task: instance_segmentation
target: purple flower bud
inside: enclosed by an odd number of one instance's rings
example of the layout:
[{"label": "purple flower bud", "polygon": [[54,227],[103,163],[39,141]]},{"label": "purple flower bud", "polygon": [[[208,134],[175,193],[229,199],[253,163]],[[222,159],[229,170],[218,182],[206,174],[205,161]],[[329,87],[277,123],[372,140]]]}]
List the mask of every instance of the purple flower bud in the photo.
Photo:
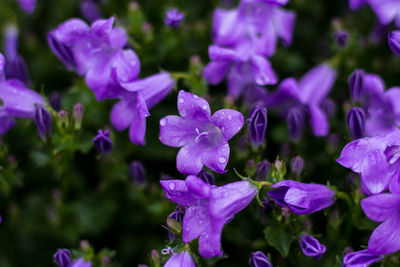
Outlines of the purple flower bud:
[{"label": "purple flower bud", "polygon": [[50,32],[47,37],[47,40],[49,45],[51,49],[56,55],[63,63],[67,69],[71,70],[76,69],[77,65],[72,49],[58,40],[55,34],[55,32]]},{"label": "purple flower bud", "polygon": [[49,112],[45,107],[41,105],[37,105],[35,109],[34,117],[35,123],[36,123],[39,135],[44,140],[47,134],[51,134],[51,116]]},{"label": "purple flower bud", "polygon": [[215,185],[215,176],[209,172],[208,172],[204,170],[202,170],[198,175],[198,177],[204,181],[205,182],[212,185]]},{"label": "purple flower bud", "polygon": [[383,255],[374,255],[370,253],[369,254],[368,248],[364,250],[358,251],[347,254],[343,259],[343,267],[361,267],[368,266],[379,261],[383,259]]},{"label": "purple flower bud", "polygon": [[310,235],[306,234],[300,236],[299,244],[303,252],[306,256],[314,258],[318,260],[320,260],[322,256],[325,252],[327,248],[323,245],[319,243],[319,241]]},{"label": "purple flower bud", "polygon": [[92,263],[89,261],[85,261],[84,258],[80,258],[76,260],[69,266],[67,267],[92,267]]},{"label": "purple flower bud", "polygon": [[304,167],[304,161],[302,157],[301,156],[297,156],[293,158],[292,159],[290,163],[291,164],[291,168],[292,172],[299,176]]},{"label": "purple flower bud", "polygon": [[261,181],[261,180],[265,180],[268,174],[270,167],[271,164],[266,160],[262,160],[264,161],[259,162],[256,167],[256,178]]},{"label": "purple flower bud", "polygon": [[257,147],[264,144],[265,137],[267,125],[267,109],[261,105],[255,105],[250,111],[247,120],[247,124],[249,129],[250,135],[250,140],[252,144],[256,147]]},{"label": "purple flower bud", "polygon": [[60,267],[67,267],[70,265],[71,261],[71,254],[69,250],[67,249],[58,249],[56,253],[53,256],[54,260],[58,265]]},{"label": "purple flower bud", "polygon": [[146,180],[146,176],[145,169],[141,161],[132,161],[129,167],[131,176],[133,181],[138,185],[142,185],[144,184]]},{"label": "purple flower bud", "polygon": [[[178,208],[172,213],[168,216],[170,218],[176,221],[182,225],[184,214],[184,210],[180,209],[178,205]],[[168,232],[170,241],[172,242],[175,236],[175,235],[170,232]]]},{"label": "purple flower bud", "polygon": [[289,136],[294,140],[298,139],[301,136],[304,123],[304,114],[300,108],[292,108],[289,112],[287,116],[287,125],[288,123]]},{"label": "purple flower bud", "polygon": [[399,57],[400,57],[400,31],[394,31],[388,34],[388,42],[389,46],[394,53]]},{"label": "purple flower bud", "polygon": [[98,130],[98,132],[97,136],[94,137],[93,142],[94,145],[96,149],[100,152],[104,154],[107,154],[111,152],[113,148],[113,145],[111,140],[109,136],[109,130],[105,130],[104,133],[102,130]]},{"label": "purple flower bud", "polygon": [[68,115],[66,111],[64,110],[62,110],[58,112],[58,116],[61,123],[63,124],[67,124],[68,120]]},{"label": "purple flower bud", "polygon": [[364,111],[360,108],[356,107],[352,107],[349,111],[346,117],[346,121],[352,137],[354,139],[358,139],[364,137],[365,129],[365,115]]},{"label": "purple flower bud", "polygon": [[249,265],[252,267],[272,267],[272,264],[264,253],[260,251],[256,251],[258,252],[253,252],[249,260]]},{"label": "purple flower bud", "polygon": [[328,98],[324,98],[326,99],[322,100],[321,107],[322,109],[328,117],[332,117],[335,112],[336,108],[335,102]]},{"label": "purple flower bud", "polygon": [[58,92],[52,92],[49,98],[49,103],[52,108],[56,111],[60,111],[61,109],[61,94]]},{"label": "purple flower bud", "polygon": [[334,38],[336,43],[339,48],[344,48],[347,44],[348,39],[349,35],[348,31],[340,30],[334,34]]},{"label": "purple flower bud", "polygon": [[178,9],[174,8],[175,9],[168,10],[166,13],[166,17],[164,22],[166,26],[171,26],[175,28],[179,27],[180,24],[184,17],[184,14],[180,12],[179,11]]},{"label": "purple flower bud", "polygon": [[364,85],[364,80],[365,74],[363,70],[356,69],[350,76],[348,80],[348,82],[350,90],[350,94],[351,98],[355,101],[360,101],[362,97],[362,93]]},{"label": "purple flower bud", "polygon": [[96,20],[101,18],[101,13],[99,9],[98,4],[93,0],[85,0],[81,2],[80,6],[80,10],[84,18],[91,23]]},{"label": "purple flower bud", "polygon": [[80,129],[82,123],[84,112],[85,111],[84,106],[80,103],[78,103],[74,105],[73,110],[73,117],[75,121],[75,127],[76,129]]}]

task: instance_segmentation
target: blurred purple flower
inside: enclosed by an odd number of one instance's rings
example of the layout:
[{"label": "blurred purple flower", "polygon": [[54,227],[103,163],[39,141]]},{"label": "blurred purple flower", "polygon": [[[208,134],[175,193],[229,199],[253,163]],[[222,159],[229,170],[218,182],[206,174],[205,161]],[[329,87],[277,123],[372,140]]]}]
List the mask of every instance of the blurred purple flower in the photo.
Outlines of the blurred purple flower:
[{"label": "blurred purple flower", "polygon": [[349,5],[351,10],[355,10],[358,9],[362,6],[366,4],[368,0],[349,0]]},{"label": "blurred purple flower", "polygon": [[271,190],[267,192],[267,195],[274,199],[277,204],[283,207],[287,207],[293,212],[300,215],[313,213],[319,211],[328,207],[334,203],[334,192],[326,186],[317,184],[307,184],[294,181],[290,180],[284,180],[273,185],[272,187],[277,189]]},{"label": "blurred purple flower", "polygon": [[27,13],[30,14],[34,12],[36,5],[36,0],[17,0],[22,10]]},{"label": "blurred purple flower", "polygon": [[71,254],[69,250],[67,249],[57,249],[57,251],[53,256],[54,261],[58,264],[59,267],[69,267],[71,262]]},{"label": "blurred purple flower", "polygon": [[159,139],[163,144],[174,147],[182,147],[177,156],[177,168],[181,173],[198,175],[204,164],[212,170],[221,173],[225,173],[225,168],[228,162],[230,151],[228,141],[243,127],[244,117],[240,112],[229,109],[223,109],[216,112],[211,116],[210,108],[206,100],[195,95],[181,90],[178,96],[178,110],[181,117],[177,116],[166,116],[160,120],[160,130]]},{"label": "blurred purple flower", "polygon": [[98,130],[98,134],[93,138],[93,143],[96,149],[100,152],[104,154],[109,154],[113,149],[113,145],[112,141],[109,136],[110,135],[109,130],[105,130],[104,133],[102,130]]},{"label": "blurred purple flower", "polygon": [[396,55],[396,56],[400,57],[400,31],[394,31],[388,34],[388,42],[389,46],[391,49]]},{"label": "blurred purple flower", "polygon": [[72,264],[67,267],[92,267],[92,263],[89,261],[85,261],[85,259],[84,258],[80,258],[78,259],[71,263]]},{"label": "blurred purple flower", "polygon": [[250,258],[249,261],[249,266],[252,267],[272,267],[272,264],[264,253],[260,251],[258,251],[252,253]]},{"label": "blurred purple flower", "polygon": [[49,98],[49,103],[52,108],[56,111],[60,111],[61,109],[62,104],[60,103],[62,102],[61,95],[59,92],[52,92]]},{"label": "blurred purple flower", "polygon": [[199,237],[199,252],[203,257],[208,258],[215,256],[222,256],[221,243],[221,236],[224,225],[232,219],[234,215],[246,207],[252,201],[258,189],[247,181],[242,181],[231,183],[220,187],[209,185],[196,176],[188,176],[185,181],[179,180],[164,180],[160,181],[166,197],[178,205],[187,206],[183,221],[182,241],[186,243],[191,241]]},{"label": "blurred purple flower", "polygon": [[164,265],[163,267],[195,267],[195,263],[192,257],[189,252],[185,251],[178,253],[174,253],[168,260]]},{"label": "blurred purple flower", "polygon": [[84,18],[91,23],[98,19],[99,19],[102,17],[97,1],[93,0],[83,0],[80,4],[80,10]]},{"label": "blurred purple flower", "polygon": [[349,36],[349,33],[347,31],[343,30],[339,30],[334,34],[334,38],[336,43],[339,48],[345,48],[347,44]]},{"label": "blurred purple flower", "polygon": [[350,91],[350,94],[351,98],[355,101],[361,101],[363,96],[364,82],[365,73],[364,71],[359,69],[355,69],[353,73],[350,76],[348,80],[349,87]]},{"label": "blurred purple flower", "polygon": [[304,234],[300,236],[299,244],[303,252],[306,256],[314,258],[318,260],[320,260],[322,256],[326,251],[326,247],[324,245],[320,244],[318,240],[310,235],[306,234]]},{"label": "blurred purple flower", "polygon": [[299,176],[302,171],[304,167],[304,161],[302,157],[301,156],[297,156],[293,158],[292,159],[290,163],[291,168],[292,172]]},{"label": "blurred purple flower", "polygon": [[386,25],[390,23],[394,20],[397,27],[400,28],[400,2],[396,0],[367,0],[371,8],[375,13],[379,20],[381,24]]},{"label": "blurred purple flower", "polygon": [[167,26],[171,26],[175,28],[179,27],[179,26],[181,22],[184,18],[184,14],[180,12],[177,8],[176,8],[169,10],[166,12],[164,24]]},{"label": "blurred purple flower", "polygon": [[365,250],[356,251],[345,255],[343,259],[343,267],[366,267],[383,259],[383,256],[371,254],[368,249],[363,249]]},{"label": "blurred purple flower", "polygon": [[260,162],[256,165],[256,178],[261,181],[266,180],[269,170],[271,165],[269,161],[265,160],[264,160]]}]

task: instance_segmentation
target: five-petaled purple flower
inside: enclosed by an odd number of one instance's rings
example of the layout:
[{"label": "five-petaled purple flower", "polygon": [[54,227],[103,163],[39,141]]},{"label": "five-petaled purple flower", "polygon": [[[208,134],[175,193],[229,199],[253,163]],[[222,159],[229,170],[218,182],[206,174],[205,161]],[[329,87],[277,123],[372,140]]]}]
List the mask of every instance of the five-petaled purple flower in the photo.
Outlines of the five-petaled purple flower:
[{"label": "five-petaled purple flower", "polygon": [[164,265],[163,267],[195,267],[195,263],[192,257],[189,252],[185,251],[181,251],[183,252],[175,253],[173,254]]},{"label": "five-petaled purple flower", "polygon": [[374,255],[369,252],[368,249],[363,249],[365,250],[356,251],[348,254],[344,256],[343,261],[343,267],[366,267],[383,259],[383,256],[378,255]]},{"label": "five-petaled purple flower", "polygon": [[193,94],[180,90],[178,97],[178,101],[177,105],[180,116],[166,116],[160,120],[160,130],[159,139],[163,144],[174,147],[182,147],[179,152],[176,160],[177,168],[181,173],[197,175],[202,169],[204,165],[216,172],[223,173],[228,162],[230,151],[228,140],[232,138],[242,127],[244,122],[244,117],[240,112],[229,109],[223,109],[218,111],[211,115],[210,107],[206,100]]},{"label": "five-petaled purple flower", "polygon": [[166,26],[171,26],[175,28],[179,27],[179,26],[181,22],[184,18],[184,14],[180,12],[177,8],[173,8],[175,9],[168,10],[166,13],[165,21],[164,22]]},{"label": "five-petaled purple flower", "polygon": [[303,252],[306,256],[314,258],[318,260],[320,260],[322,256],[326,251],[326,249],[325,245],[321,244],[318,240],[310,235],[306,234],[304,234],[300,236],[299,244]]},{"label": "five-petaled purple flower", "polygon": [[248,181],[243,181],[235,182],[219,187],[212,185],[206,183],[196,176],[188,176],[185,181],[181,180],[164,180],[160,181],[166,197],[179,205],[187,206],[183,220],[183,224],[182,241],[186,243],[191,241],[199,237],[199,254],[206,258],[216,256],[222,256],[221,243],[221,236],[224,225],[232,219],[234,215],[246,207],[252,201],[258,189]]},{"label": "five-petaled purple flower", "polygon": [[328,207],[334,203],[334,196],[335,192],[330,189],[326,186],[318,184],[308,184],[302,183],[295,181],[289,180],[285,180],[277,183],[271,187],[278,189],[271,190],[267,192],[268,196],[274,199],[277,204],[283,207],[288,207],[293,212],[300,215],[313,213],[319,211]]}]

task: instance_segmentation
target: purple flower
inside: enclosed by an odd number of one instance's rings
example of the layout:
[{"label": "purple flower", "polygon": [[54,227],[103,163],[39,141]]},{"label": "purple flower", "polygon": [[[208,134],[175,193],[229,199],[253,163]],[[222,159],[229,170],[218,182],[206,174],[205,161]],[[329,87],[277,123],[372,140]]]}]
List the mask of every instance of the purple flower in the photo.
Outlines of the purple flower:
[{"label": "purple flower", "polygon": [[388,34],[388,42],[389,46],[394,53],[399,57],[400,57],[400,31],[394,31]]},{"label": "purple flower", "polygon": [[51,125],[51,115],[47,109],[41,105],[37,105],[35,109],[34,119],[37,126],[38,132],[41,138],[45,140],[46,135],[51,135],[52,130]]},{"label": "purple flower", "polygon": [[177,168],[181,173],[198,175],[204,164],[212,170],[219,173],[223,173],[228,162],[230,150],[228,142],[243,126],[244,118],[240,112],[229,109],[223,109],[216,112],[211,116],[210,108],[206,100],[195,95],[181,90],[178,96],[178,110],[181,117],[177,116],[166,116],[160,120],[160,130],[159,139],[163,144],[174,147],[182,147],[177,156]]},{"label": "purple flower", "polygon": [[191,241],[199,237],[199,254],[206,258],[217,256],[222,256],[221,243],[221,235],[224,225],[232,219],[234,215],[246,207],[252,201],[258,189],[247,181],[241,181],[232,183],[219,187],[208,184],[204,182],[199,178],[194,176],[188,176],[185,181],[179,180],[164,180],[160,181],[166,197],[178,205],[187,206],[183,221],[182,241],[186,243]]},{"label": "purple flower", "polygon": [[374,11],[380,22],[380,23],[385,25],[390,23],[394,20],[397,27],[400,28],[400,2],[395,0],[367,0],[372,10]]},{"label": "purple flower", "polygon": [[172,89],[174,85],[174,80],[168,73],[163,72],[148,77],[144,79],[128,83],[120,83],[120,85],[127,91],[119,95],[120,101],[112,107],[111,116],[111,122],[116,129],[120,131],[127,129],[129,126],[129,134],[131,142],[138,145],[144,145],[144,140],[146,129],[146,117],[150,116],[149,109],[162,100]]},{"label": "purple flower", "polygon": [[336,43],[339,48],[344,48],[346,47],[349,36],[349,33],[347,31],[343,30],[339,30],[334,34],[334,38]]},{"label": "purple flower", "polygon": [[256,251],[258,252],[253,252],[249,260],[249,265],[252,267],[272,267],[272,264],[264,253],[260,251]]},{"label": "purple flower", "polygon": [[111,140],[109,136],[110,135],[109,130],[105,130],[104,133],[102,130],[98,130],[98,134],[93,139],[93,143],[96,149],[100,152],[104,154],[108,154],[112,151],[113,147],[112,141]]},{"label": "purple flower", "polygon": [[400,188],[400,184],[397,178],[399,174],[400,161],[397,159],[400,155],[399,151],[396,149],[400,144],[400,130],[396,129],[391,133],[386,135],[373,137],[363,138],[354,141],[346,145],[342,151],[341,155],[337,162],[343,166],[361,175],[361,187],[365,195],[378,194],[384,191],[389,187],[391,191]]},{"label": "purple flower", "polygon": [[365,131],[365,114],[362,108],[354,107],[349,110],[349,111],[346,117],[346,121],[352,137],[354,139],[358,139],[364,137]]},{"label": "purple flower", "polygon": [[383,256],[375,255],[371,254],[367,249],[364,250],[362,250],[350,253],[344,256],[343,261],[343,267],[366,267],[383,259]]},{"label": "purple flower", "polygon": [[399,192],[392,192],[392,194],[388,193],[384,193],[371,196],[362,200],[361,201],[361,207],[368,218],[377,222],[382,222],[374,231],[371,236],[368,243],[368,250],[371,254],[376,255],[389,254],[394,253],[400,250],[400,197]]},{"label": "purple flower", "polygon": [[58,265],[60,267],[69,267],[69,266],[71,262],[71,254],[69,250],[67,249],[58,249],[56,253],[53,256],[54,260]]},{"label": "purple flower", "polygon": [[300,215],[313,213],[319,211],[328,207],[334,203],[334,192],[326,186],[317,184],[306,184],[290,180],[284,180],[286,181],[281,181],[271,186],[278,189],[271,190],[267,192],[268,196],[274,199],[277,204],[283,207],[288,207],[293,212]]},{"label": "purple flower", "polygon": [[166,15],[164,23],[167,26],[171,26],[175,28],[179,27],[179,26],[181,22],[184,18],[184,14],[180,12],[177,8],[173,8],[175,9],[168,10],[166,13]]},{"label": "purple flower", "polygon": [[85,259],[84,258],[80,258],[71,263],[71,265],[67,267],[92,267],[92,263],[89,261],[85,261]]},{"label": "purple flower", "polygon": [[143,185],[145,183],[146,179],[146,174],[145,169],[142,162],[138,161],[132,161],[129,167],[131,177],[134,182],[139,185]]},{"label": "purple flower", "polygon": [[349,5],[351,10],[355,10],[358,9],[362,6],[366,4],[368,0],[349,0]]},{"label": "purple flower", "polygon": [[195,263],[189,252],[185,251],[178,253],[174,253],[168,260],[164,265],[163,267],[195,267]]},{"label": "purple flower", "polygon": [[[181,206],[178,206],[175,211],[168,216],[170,218],[174,220],[182,225],[183,221],[184,214],[185,212],[184,207],[182,210]],[[174,239],[175,235],[173,233],[169,232],[168,232],[170,241],[171,243]]]},{"label": "purple flower", "polygon": [[22,10],[27,13],[30,14],[34,12],[36,5],[36,0],[17,0]]},{"label": "purple flower", "polygon": [[249,129],[250,135],[250,140],[252,144],[256,147],[257,147],[264,144],[265,137],[267,125],[267,109],[261,105],[255,105],[250,111],[247,120],[247,124]]},{"label": "purple flower", "polygon": [[300,236],[299,244],[303,252],[306,256],[314,258],[318,260],[320,260],[322,256],[325,252],[326,251],[326,247],[324,245],[320,244],[318,240],[310,235],[306,234],[304,234]]},{"label": "purple flower", "polygon": [[274,107],[279,108],[281,112],[287,119],[289,127],[289,132],[292,138],[296,139],[300,136],[303,123],[303,118],[307,117],[312,128],[314,135],[319,136],[324,136],[328,134],[329,127],[326,114],[324,112],[321,106],[322,101],[324,100],[334,84],[336,75],[335,71],[330,66],[323,64],[312,69],[301,78],[298,83],[294,78],[288,78],[282,81],[277,91],[269,95],[265,100],[267,108],[270,107]]}]

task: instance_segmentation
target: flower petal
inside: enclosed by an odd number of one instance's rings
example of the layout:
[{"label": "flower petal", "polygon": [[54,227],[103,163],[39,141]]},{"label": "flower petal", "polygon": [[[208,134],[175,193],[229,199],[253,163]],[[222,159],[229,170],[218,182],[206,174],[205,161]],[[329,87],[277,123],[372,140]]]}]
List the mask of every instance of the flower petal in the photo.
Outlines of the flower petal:
[{"label": "flower petal", "polygon": [[202,159],[201,161],[203,150],[199,147],[194,144],[192,145],[187,145],[181,148],[178,153],[176,161],[176,163],[178,171],[184,174],[188,174],[197,175],[201,170],[203,166]]},{"label": "flower petal", "polygon": [[366,188],[373,194],[378,194],[386,190],[392,174],[388,171],[389,167],[385,156],[382,151],[376,150],[367,154],[363,161],[361,168],[361,178],[363,181]]},{"label": "flower petal", "polygon": [[254,79],[257,85],[263,85],[276,84],[277,82],[277,78],[271,65],[269,61],[265,58],[261,56],[257,55],[254,55],[251,60],[252,68],[254,75]]},{"label": "flower petal", "polygon": [[160,183],[163,189],[165,197],[169,199],[175,203],[182,206],[189,206],[193,205],[197,202],[198,198],[190,193],[187,188],[184,180],[161,180]]},{"label": "flower petal", "polygon": [[113,106],[110,116],[112,125],[119,131],[125,130],[132,123],[133,119],[133,117],[138,116],[137,113],[136,106],[135,108],[135,103],[126,99],[121,99],[120,101]]},{"label": "flower petal", "polygon": [[319,136],[325,136],[328,134],[329,130],[329,126],[326,115],[320,107],[314,105],[310,105],[309,107],[310,121],[314,135]]},{"label": "flower petal", "polygon": [[228,143],[227,143],[220,145],[213,149],[209,151],[204,152],[201,157],[201,162],[209,168],[214,171],[218,173],[222,173],[226,172],[225,169],[229,159],[230,148]]},{"label": "flower petal", "polygon": [[230,62],[220,61],[217,62],[211,61],[204,67],[203,72],[203,76],[204,78],[209,84],[214,85],[219,84],[224,78],[231,64]]},{"label": "flower petal", "polygon": [[200,236],[199,241],[199,251],[200,255],[206,258],[217,256],[219,257],[223,255],[223,253],[221,249],[221,239],[222,231],[224,224],[224,222],[220,220],[213,220],[212,222],[211,220],[211,225],[205,229]]},{"label": "flower petal", "polygon": [[387,193],[382,193],[384,194],[374,195],[369,197],[361,200],[361,206],[364,212],[368,218],[374,221],[381,222],[386,220],[392,216],[397,211],[400,206],[400,195],[396,195]]},{"label": "flower petal", "polygon": [[137,145],[143,145],[145,144],[144,140],[146,129],[146,118],[138,115],[137,115],[133,117],[131,126],[130,127],[129,134],[131,142]]},{"label": "flower petal", "polygon": [[283,44],[286,46],[290,45],[292,41],[293,31],[295,24],[296,17],[296,13],[292,11],[288,11],[280,8],[276,8],[274,12],[273,20],[276,33],[283,40]]},{"label": "flower petal", "polygon": [[209,218],[207,217],[208,211],[206,205],[199,205],[186,208],[185,213],[183,220],[182,241],[186,243],[191,241],[195,239],[200,236],[203,231],[210,226]]},{"label": "flower petal", "polygon": [[213,114],[211,119],[213,124],[219,127],[220,128],[222,133],[226,140],[230,139],[240,131],[243,125],[244,121],[244,116],[239,112],[235,110],[227,109],[222,109],[220,110],[219,110]]},{"label": "flower petal", "polygon": [[389,254],[396,252],[400,250],[400,213],[398,209],[391,217],[377,227],[372,234],[369,240],[368,244],[368,248],[371,253],[376,255]]},{"label": "flower petal", "polygon": [[180,90],[178,96],[178,109],[179,113],[183,118],[193,120],[199,122],[203,121],[204,122],[209,122],[211,118],[211,113],[210,108],[208,102],[204,99],[193,94]]}]

